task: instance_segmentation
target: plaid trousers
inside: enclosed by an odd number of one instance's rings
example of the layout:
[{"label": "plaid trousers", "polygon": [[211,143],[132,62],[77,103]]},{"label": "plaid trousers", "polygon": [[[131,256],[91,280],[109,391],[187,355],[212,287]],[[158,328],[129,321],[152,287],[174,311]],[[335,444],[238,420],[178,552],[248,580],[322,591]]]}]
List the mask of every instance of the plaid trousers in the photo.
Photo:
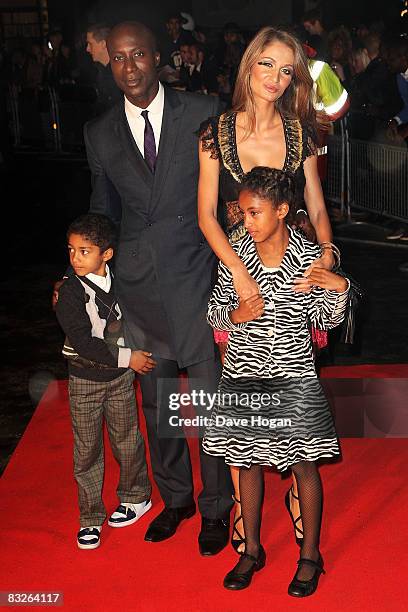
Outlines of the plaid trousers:
[{"label": "plaid trousers", "polygon": [[103,418],[105,419],[113,454],[120,467],[120,476],[117,492],[120,502],[139,503],[149,499],[151,494],[151,486],[147,472],[144,441],[138,427],[137,409],[133,384],[134,373],[130,370],[110,382],[97,382],[69,375],[69,394],[74,442],[74,474],[78,488],[81,527],[101,525],[106,517],[106,510],[102,500],[102,492],[104,473]]}]

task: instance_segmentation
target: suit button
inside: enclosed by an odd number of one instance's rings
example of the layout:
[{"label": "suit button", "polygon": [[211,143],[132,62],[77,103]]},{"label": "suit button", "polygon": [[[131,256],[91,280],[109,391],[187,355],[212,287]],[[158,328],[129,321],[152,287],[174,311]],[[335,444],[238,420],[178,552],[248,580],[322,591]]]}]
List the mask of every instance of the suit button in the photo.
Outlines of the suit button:
[{"label": "suit button", "polygon": [[184,216],[182,215],[178,215],[177,218],[179,222],[182,222],[184,220]]},{"label": "suit button", "polygon": [[272,337],[274,333],[274,330],[273,329],[269,329],[267,333],[269,337]]}]

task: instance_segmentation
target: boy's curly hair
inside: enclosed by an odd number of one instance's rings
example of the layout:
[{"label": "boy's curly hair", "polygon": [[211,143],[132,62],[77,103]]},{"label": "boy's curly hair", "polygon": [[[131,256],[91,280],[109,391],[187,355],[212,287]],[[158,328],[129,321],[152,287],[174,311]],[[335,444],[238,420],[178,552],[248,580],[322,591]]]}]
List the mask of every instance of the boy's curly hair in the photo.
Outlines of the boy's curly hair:
[{"label": "boy's curly hair", "polygon": [[289,206],[288,218],[292,218],[296,211],[296,197],[295,180],[292,174],[284,171],[262,166],[257,166],[245,175],[240,186],[240,191],[248,191],[262,199],[270,201],[275,208],[286,202]]},{"label": "boy's curly hair", "polygon": [[89,214],[84,214],[75,219],[69,226],[67,232],[67,240],[69,241],[70,235],[75,234],[81,235],[95,245],[99,247],[101,253],[105,252],[107,249],[115,247],[117,238],[117,231],[114,223],[105,215],[93,213],[87,213]]}]

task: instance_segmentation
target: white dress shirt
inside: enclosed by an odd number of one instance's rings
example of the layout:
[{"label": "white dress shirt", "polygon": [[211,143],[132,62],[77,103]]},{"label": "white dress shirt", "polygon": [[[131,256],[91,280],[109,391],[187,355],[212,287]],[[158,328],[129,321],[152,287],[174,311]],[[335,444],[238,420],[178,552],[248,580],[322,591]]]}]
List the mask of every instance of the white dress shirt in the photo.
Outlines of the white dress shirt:
[{"label": "white dress shirt", "polygon": [[160,82],[157,95],[146,109],[141,108],[133,104],[125,97],[125,112],[133,137],[142,156],[144,157],[144,140],[145,120],[141,115],[142,111],[147,110],[148,112],[148,118],[152,126],[155,139],[156,153],[157,154],[159,146],[164,106],[164,88]]},{"label": "white dress shirt", "polygon": [[86,277],[87,278],[96,285],[101,288],[104,292],[109,293],[111,286],[111,276],[109,267],[106,263],[106,276],[102,276],[91,273],[87,274]]},{"label": "white dress shirt", "polygon": [[[106,276],[102,276],[91,273],[87,274],[86,278],[103,290],[104,292],[109,293],[111,286],[111,273],[108,265],[106,263]],[[131,354],[131,348],[125,348],[124,337],[119,337],[117,340],[117,344],[120,348],[118,354],[118,367],[127,368],[129,365]],[[115,306],[115,310],[120,319],[122,318],[122,314],[118,304],[116,302]],[[104,337],[104,333],[105,323],[102,328],[102,340]],[[95,335],[93,331],[92,333],[93,337]],[[98,334],[96,337],[100,337]]]}]

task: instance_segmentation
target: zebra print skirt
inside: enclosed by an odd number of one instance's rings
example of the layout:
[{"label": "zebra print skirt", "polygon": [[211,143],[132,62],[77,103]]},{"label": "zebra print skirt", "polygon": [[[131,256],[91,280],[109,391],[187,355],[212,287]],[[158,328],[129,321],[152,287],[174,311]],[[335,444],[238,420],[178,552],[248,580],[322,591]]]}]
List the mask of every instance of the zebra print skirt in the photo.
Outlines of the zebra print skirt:
[{"label": "zebra print skirt", "polygon": [[239,467],[250,467],[252,463],[268,466],[274,466],[280,471],[284,471],[294,464],[301,461],[315,461],[324,457],[329,458],[340,454],[339,444],[330,408],[318,378],[265,379],[221,378],[216,399],[203,440],[203,449],[207,454],[224,457],[227,464]]}]

